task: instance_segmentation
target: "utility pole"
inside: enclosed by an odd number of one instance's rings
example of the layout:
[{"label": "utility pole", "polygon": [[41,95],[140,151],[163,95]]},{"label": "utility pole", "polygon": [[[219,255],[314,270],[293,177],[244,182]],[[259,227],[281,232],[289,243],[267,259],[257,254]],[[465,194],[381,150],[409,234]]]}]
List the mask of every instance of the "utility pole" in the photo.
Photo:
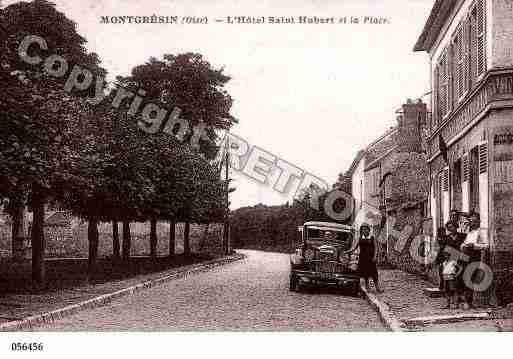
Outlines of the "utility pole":
[{"label": "utility pole", "polygon": [[225,158],[225,175],[226,183],[225,200],[226,208],[224,221],[223,242],[224,251],[227,256],[230,252],[230,235],[229,212],[229,159],[230,161],[229,154],[229,138],[227,133],[226,141]]}]

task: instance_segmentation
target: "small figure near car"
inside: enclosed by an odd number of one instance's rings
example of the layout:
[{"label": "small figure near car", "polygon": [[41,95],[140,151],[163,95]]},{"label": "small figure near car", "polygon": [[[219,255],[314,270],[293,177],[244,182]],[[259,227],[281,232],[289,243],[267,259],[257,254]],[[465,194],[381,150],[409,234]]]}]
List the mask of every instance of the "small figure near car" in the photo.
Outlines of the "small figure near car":
[{"label": "small figure near car", "polygon": [[360,226],[360,236],[358,245],[360,249],[358,267],[358,271],[360,278],[364,279],[366,288],[369,289],[369,279],[372,279],[376,290],[379,294],[383,292],[379,284],[379,277],[377,267],[377,251],[374,237],[371,234],[370,226],[365,223]]}]

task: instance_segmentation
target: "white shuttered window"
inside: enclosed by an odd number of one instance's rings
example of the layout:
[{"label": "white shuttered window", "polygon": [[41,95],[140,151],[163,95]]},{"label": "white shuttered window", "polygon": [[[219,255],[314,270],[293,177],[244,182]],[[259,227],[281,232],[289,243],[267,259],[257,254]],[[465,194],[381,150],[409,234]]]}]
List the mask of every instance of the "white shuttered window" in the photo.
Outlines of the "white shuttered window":
[{"label": "white shuttered window", "polygon": [[485,0],[478,0],[476,4],[477,12],[477,59],[476,57],[477,65],[477,75],[480,76],[485,72],[486,68],[486,5]]}]

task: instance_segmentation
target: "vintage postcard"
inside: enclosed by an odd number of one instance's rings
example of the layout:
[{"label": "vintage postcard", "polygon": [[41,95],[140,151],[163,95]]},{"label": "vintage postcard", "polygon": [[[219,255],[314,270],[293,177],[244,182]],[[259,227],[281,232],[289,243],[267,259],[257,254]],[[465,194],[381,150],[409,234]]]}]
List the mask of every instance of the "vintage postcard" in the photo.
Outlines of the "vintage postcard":
[{"label": "vintage postcard", "polygon": [[[513,332],[513,2],[509,0],[290,0],[257,2],[238,0],[0,0],[0,331],[8,357],[20,352],[51,353],[52,333],[99,333],[138,332],[180,333],[182,339],[198,333],[246,333],[243,340],[251,341],[249,333],[302,333],[291,346],[299,350],[313,332],[413,332],[424,341],[422,332]],[[125,336],[124,350],[131,351]]]}]

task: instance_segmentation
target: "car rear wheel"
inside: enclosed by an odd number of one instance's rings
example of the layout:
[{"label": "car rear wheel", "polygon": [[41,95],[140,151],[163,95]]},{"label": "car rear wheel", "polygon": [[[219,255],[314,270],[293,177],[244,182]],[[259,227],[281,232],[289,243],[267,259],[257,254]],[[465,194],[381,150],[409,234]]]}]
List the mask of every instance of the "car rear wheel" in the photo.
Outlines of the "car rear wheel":
[{"label": "car rear wheel", "polygon": [[292,292],[298,292],[299,290],[299,283],[298,279],[295,275],[291,274],[290,277],[289,290]]}]

